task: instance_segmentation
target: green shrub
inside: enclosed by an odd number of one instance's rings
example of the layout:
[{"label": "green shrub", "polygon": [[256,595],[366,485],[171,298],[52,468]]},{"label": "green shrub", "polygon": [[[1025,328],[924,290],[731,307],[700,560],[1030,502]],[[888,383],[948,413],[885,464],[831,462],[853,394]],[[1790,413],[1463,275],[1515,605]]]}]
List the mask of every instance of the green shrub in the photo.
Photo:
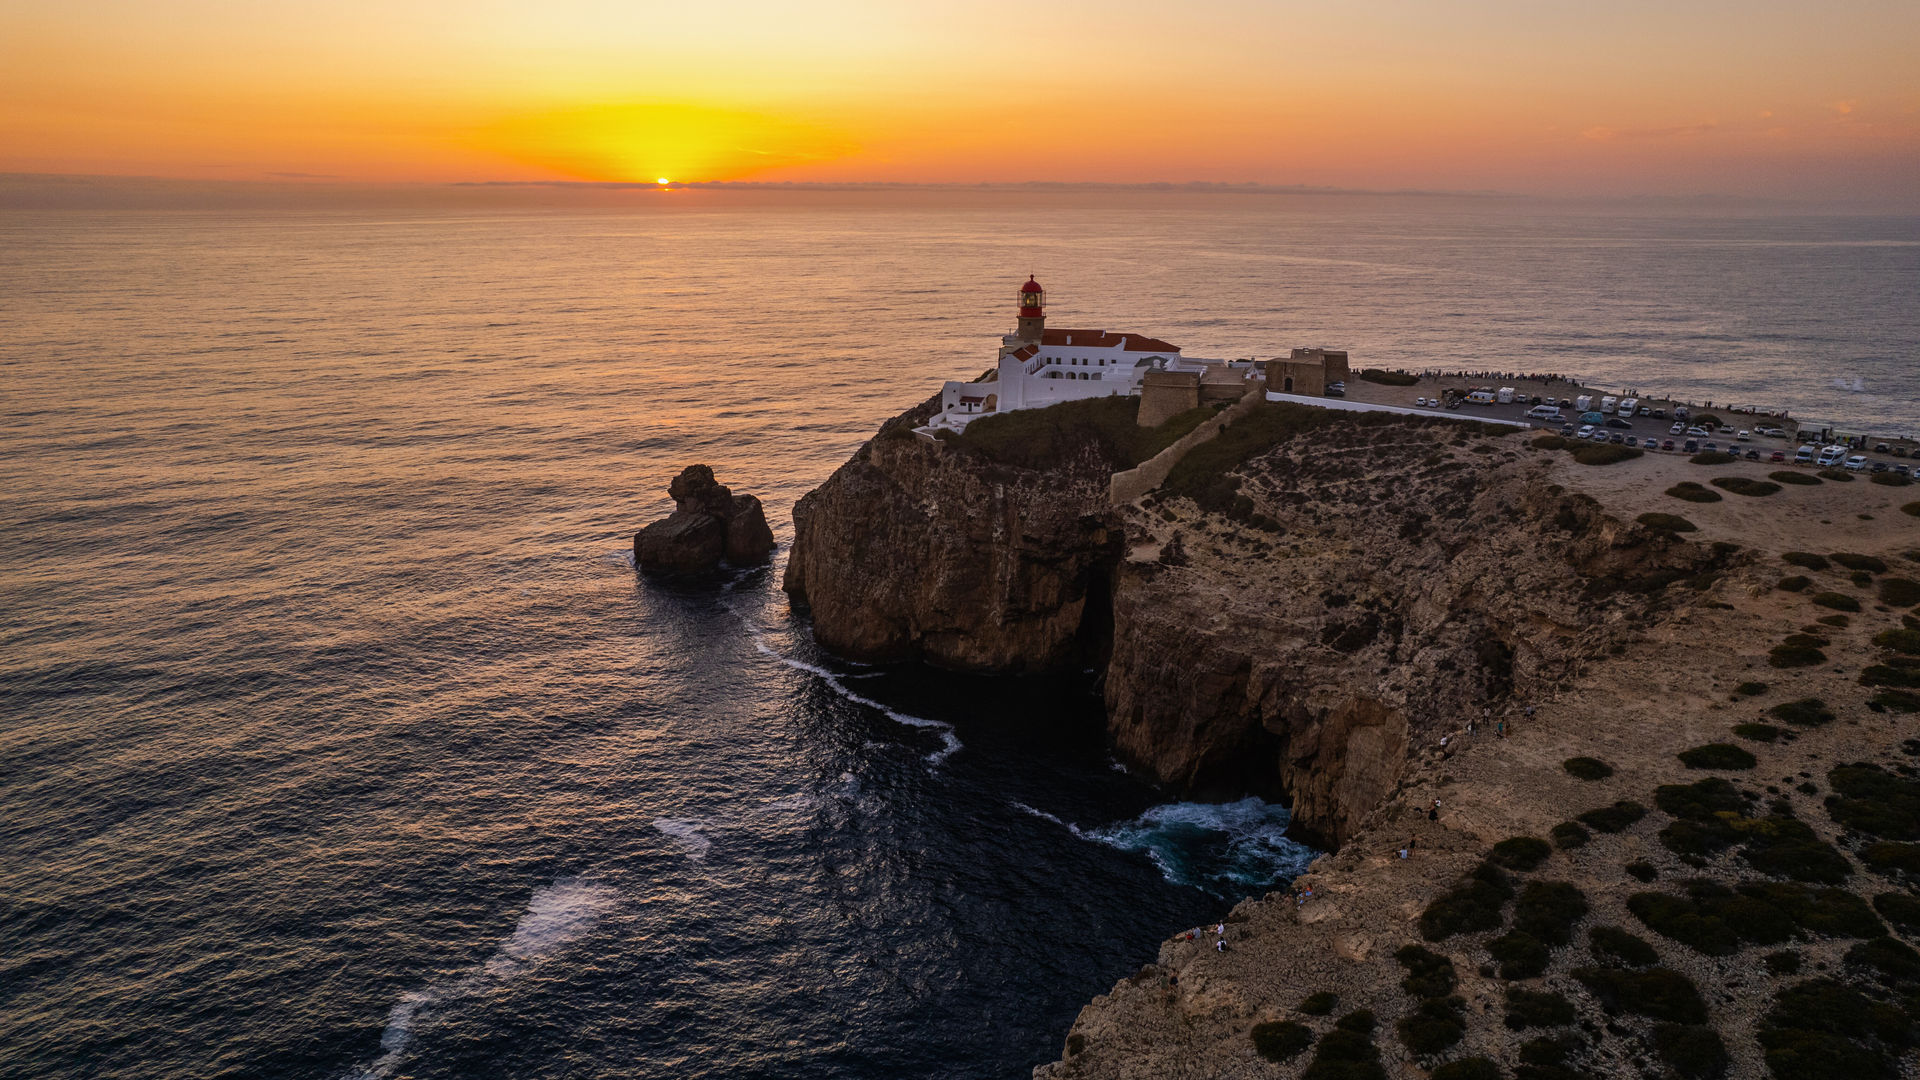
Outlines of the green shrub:
[{"label": "green shrub", "polygon": [[1902,986],[1920,981],[1920,955],[1911,947],[1891,937],[1885,935],[1869,939],[1849,949],[1844,959],[1849,968],[1866,969],[1875,980],[1891,985]]},{"label": "green shrub", "polygon": [[1689,1025],[1657,1023],[1652,1031],[1654,1047],[1661,1059],[1672,1068],[1673,1072],[1688,1080],[1715,1080],[1725,1074],[1729,1061],[1725,1045],[1720,1035],[1710,1027],[1695,1024]]},{"label": "green shrub", "polygon": [[1835,717],[1820,698],[1806,698],[1779,704],[1768,709],[1766,714],[1775,719],[1801,727],[1817,727],[1833,721]]},{"label": "green shrub", "polygon": [[1898,778],[1873,764],[1859,763],[1834,767],[1827,776],[1833,792],[1826,800],[1826,810],[1836,822],[1848,828],[1887,840],[1920,841],[1920,782]]},{"label": "green shrub", "polygon": [[1874,636],[1873,643],[1878,647],[1909,655],[1920,654],[1920,631],[1906,628],[1884,630]]},{"label": "green shrub", "polygon": [[1624,869],[1628,875],[1641,882],[1650,882],[1655,880],[1659,877],[1658,870],[1651,864],[1643,860],[1636,860],[1625,865]]},{"label": "green shrub", "polygon": [[1835,614],[1817,618],[1816,622],[1822,626],[1844,628],[1850,626],[1851,621],[1849,616],[1845,614]]},{"label": "green shrub", "polygon": [[1185,411],[1151,430],[1137,425],[1138,398],[1108,397],[1067,402],[1039,409],[1015,410],[984,416],[970,423],[956,441],[994,462],[1023,468],[1044,470],[1090,446],[1116,469],[1131,468],[1169,446],[1213,414],[1204,408]]},{"label": "green shrub", "polygon": [[1684,481],[1666,490],[1668,496],[1690,502],[1704,504],[1722,501],[1724,497],[1719,493],[1692,481]]},{"label": "green shrub", "polygon": [[1842,552],[1830,554],[1830,558],[1836,563],[1850,570],[1870,572],[1876,574],[1885,573],[1888,567],[1884,560],[1878,557],[1863,554]]},{"label": "green shrub", "polygon": [[1609,1014],[1628,1013],[1646,1016],[1654,1020],[1685,1024],[1704,1024],[1708,1017],[1706,1007],[1693,982],[1681,973],[1662,967],[1640,970],[1588,967],[1574,970],[1571,974],[1595,996]]},{"label": "green shrub", "polygon": [[1411,386],[1419,383],[1419,376],[1405,372],[1374,368],[1364,368],[1354,372],[1354,377],[1361,380],[1383,385],[1398,386]]},{"label": "green shrub", "polygon": [[1619,833],[1644,818],[1647,809],[1639,803],[1628,800],[1621,800],[1608,807],[1600,807],[1579,815],[1578,820],[1594,830],[1605,833]]},{"label": "green shrub", "polygon": [[1517,836],[1495,843],[1487,858],[1499,866],[1518,871],[1532,871],[1549,857],[1552,849],[1543,839],[1527,836]]},{"label": "green shrub", "polygon": [[1573,459],[1579,464],[1593,466],[1608,465],[1641,457],[1643,453],[1640,449],[1614,444],[1591,443],[1579,447],[1572,452]]},{"label": "green shrub", "polygon": [[1768,658],[1770,666],[1782,669],[1816,666],[1825,663],[1827,659],[1825,653],[1818,648],[1781,644],[1770,650]]},{"label": "green shrub", "polygon": [[1372,1011],[1367,1009],[1357,1009],[1345,1014],[1334,1023],[1337,1030],[1366,1035],[1370,1035],[1376,1026],[1376,1018]]},{"label": "green shrub", "polygon": [[1484,862],[1452,889],[1430,903],[1420,917],[1421,934],[1427,941],[1438,941],[1457,934],[1496,929],[1501,925],[1503,906],[1513,895],[1513,887],[1505,872],[1493,864]]},{"label": "green shrub", "polygon": [[1639,524],[1657,532],[1676,533],[1698,531],[1698,527],[1686,519],[1677,515],[1662,513],[1643,513],[1637,519]]},{"label": "green shrub", "polygon": [[1854,478],[1852,474],[1837,468],[1820,469],[1815,475],[1824,480],[1841,483],[1851,483]]},{"label": "green shrub", "polygon": [[1864,668],[1858,682],[1866,686],[1887,686],[1902,688],[1920,687],[1920,670],[1883,664],[1876,664]]},{"label": "green shrub", "polygon": [[1681,752],[1678,756],[1682,763],[1692,769],[1744,770],[1753,768],[1758,760],[1749,752],[1733,744],[1721,743],[1711,743]]},{"label": "green shrub", "polygon": [[1897,1009],[1874,1001],[1831,979],[1821,978],[1782,988],[1756,1034],[1775,1080],[1889,1080],[1898,1074],[1896,1051],[1911,1042],[1911,1024]]},{"label": "green shrub", "polygon": [[1829,568],[1829,562],[1824,556],[1808,552],[1794,551],[1782,554],[1782,559],[1789,564],[1816,571],[1823,571]]},{"label": "green shrub", "polygon": [[1691,464],[1711,466],[1730,463],[1737,460],[1732,454],[1716,451],[1698,453],[1689,459]]},{"label": "green shrub", "polygon": [[1572,927],[1588,913],[1589,905],[1583,892],[1571,883],[1554,881],[1532,881],[1523,888],[1515,902],[1513,925],[1514,930],[1529,934],[1543,942],[1555,946],[1565,945],[1572,939]]},{"label": "green shrub", "polygon": [[1545,451],[1553,451],[1564,450],[1575,444],[1573,441],[1558,435],[1542,435],[1529,442],[1534,449]]},{"label": "green shrub", "polygon": [[1395,952],[1395,958],[1407,972],[1401,984],[1404,991],[1415,998],[1440,998],[1452,993],[1457,983],[1453,962],[1447,957],[1433,952],[1418,944],[1407,944]]},{"label": "green shrub", "polygon": [[[1697,900],[1668,893],[1634,893],[1628,900],[1629,911],[1654,932],[1709,956],[1728,956],[1739,950],[1742,933],[1723,916],[1719,905],[1704,906]],[[1790,925],[1776,938],[1773,931],[1765,931],[1767,937],[1782,941],[1792,933]]]},{"label": "green shrub", "polygon": [[1550,836],[1555,846],[1563,850],[1568,850],[1584,846],[1590,838],[1590,834],[1581,826],[1574,822],[1564,822],[1553,827],[1550,831]]},{"label": "green shrub", "polygon": [[1868,588],[1872,586],[1874,578],[1872,574],[1866,571],[1854,571],[1849,574],[1850,582],[1860,588]]},{"label": "green shrub", "polygon": [[1291,1060],[1306,1050],[1313,1042],[1313,1033],[1306,1025],[1290,1021],[1272,1021],[1254,1025],[1250,1034],[1256,1052],[1264,1059],[1275,1062],[1283,1062]]},{"label": "green shrub", "polygon": [[1874,910],[1901,932],[1910,936],[1920,932],[1920,899],[1905,893],[1884,893],[1875,897],[1872,903]]},{"label": "green shrub", "polygon": [[1595,960],[1605,966],[1638,968],[1652,966],[1658,963],[1658,953],[1645,939],[1613,926],[1596,926],[1589,931],[1589,948]]},{"label": "green shrub", "polygon": [[1840,611],[1851,612],[1858,612],[1862,609],[1859,601],[1853,597],[1835,592],[1828,591],[1818,593],[1810,598],[1814,604]]},{"label": "green shrub", "polygon": [[1732,731],[1736,736],[1753,741],[1768,743],[1775,742],[1783,733],[1783,729],[1769,724],[1759,723],[1745,723],[1733,727]]},{"label": "green shrub", "polygon": [[1503,1074],[1496,1063],[1484,1057],[1470,1057],[1453,1060],[1436,1067],[1430,1075],[1430,1080],[1502,1080]]},{"label": "green shrub", "polygon": [[1337,1005],[1339,999],[1337,994],[1330,991],[1318,991],[1305,998],[1298,1006],[1298,1011],[1304,1014],[1314,1016],[1328,1016]]},{"label": "green shrub", "polygon": [[1801,969],[1801,955],[1789,949],[1768,954],[1763,959],[1763,963],[1769,973],[1779,976],[1797,974]]},{"label": "green shrub", "polygon": [[1767,683],[1754,681],[1748,681],[1740,683],[1735,689],[1735,693],[1744,696],[1758,696],[1766,693],[1769,688]]},{"label": "green shrub", "polygon": [[1812,583],[1810,578],[1800,575],[1795,575],[1782,578],[1775,587],[1781,591],[1800,592],[1809,587]]},{"label": "green shrub", "polygon": [[1535,1027],[1551,1027],[1572,1024],[1577,1018],[1574,1006],[1564,995],[1553,992],[1530,991],[1519,987],[1509,986],[1507,992],[1507,1004],[1504,1022],[1509,1029],[1520,1030]]},{"label": "green shrub", "polygon": [[1771,482],[1736,476],[1737,477],[1716,477],[1709,482],[1715,486],[1739,495],[1751,497],[1762,497],[1774,494],[1781,490],[1780,485]]},{"label": "green shrub", "polygon": [[1883,710],[1890,709],[1903,713],[1920,712],[1920,696],[1904,690],[1890,690],[1883,690],[1872,697],[1869,702],[1869,707],[1877,707]]},{"label": "green shrub", "polygon": [[1877,595],[1882,602],[1896,607],[1909,607],[1920,603],[1920,582],[1898,577],[1888,577],[1880,580],[1877,589]]},{"label": "green shrub", "polygon": [[1885,841],[1879,841],[1864,846],[1859,853],[1862,859],[1871,869],[1883,874],[1910,874],[1920,876],[1920,844]]},{"label": "green shrub", "polygon": [[1787,882],[1748,882],[1734,890],[1707,880],[1688,881],[1685,896],[1668,893],[1637,893],[1628,898],[1628,909],[1653,931],[1709,956],[1732,955],[1743,941],[1762,945],[1779,944],[1791,939],[1798,929],[1825,936],[1872,937],[1885,931],[1864,901],[1843,888],[1817,888]]},{"label": "green shrub", "polygon": [[1489,955],[1499,964],[1499,977],[1506,980],[1527,979],[1543,974],[1550,962],[1551,954],[1549,947],[1531,934],[1516,930],[1488,942]]},{"label": "green shrub", "polygon": [[1567,759],[1563,762],[1563,769],[1570,775],[1580,780],[1597,781],[1611,777],[1614,772],[1611,766],[1598,759],[1590,757],[1575,757]]},{"label": "green shrub", "polygon": [[1913,482],[1909,476],[1889,471],[1885,472],[1873,473],[1869,476],[1870,482],[1888,486],[1908,486]]},{"label": "green shrub", "polygon": [[1465,1034],[1464,1001],[1457,997],[1424,999],[1413,1011],[1397,1020],[1395,1028],[1403,1044],[1415,1056],[1431,1056],[1459,1043]]},{"label": "green shrub", "polygon": [[1769,479],[1784,485],[1792,485],[1801,486],[1818,485],[1822,482],[1816,477],[1802,473],[1784,470],[1768,473]]},{"label": "green shrub", "polygon": [[1901,506],[1900,510],[1909,516],[1920,517],[1920,501],[1916,501]]}]

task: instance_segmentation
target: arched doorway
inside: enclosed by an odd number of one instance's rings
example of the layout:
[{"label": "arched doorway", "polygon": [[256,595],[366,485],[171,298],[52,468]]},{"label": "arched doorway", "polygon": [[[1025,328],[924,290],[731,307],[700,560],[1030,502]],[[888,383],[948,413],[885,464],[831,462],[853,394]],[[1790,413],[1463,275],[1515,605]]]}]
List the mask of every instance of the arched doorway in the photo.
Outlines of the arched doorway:
[{"label": "arched doorway", "polygon": [[1294,379],[1290,376],[1286,376],[1283,381],[1283,393],[1292,393],[1294,388]]}]

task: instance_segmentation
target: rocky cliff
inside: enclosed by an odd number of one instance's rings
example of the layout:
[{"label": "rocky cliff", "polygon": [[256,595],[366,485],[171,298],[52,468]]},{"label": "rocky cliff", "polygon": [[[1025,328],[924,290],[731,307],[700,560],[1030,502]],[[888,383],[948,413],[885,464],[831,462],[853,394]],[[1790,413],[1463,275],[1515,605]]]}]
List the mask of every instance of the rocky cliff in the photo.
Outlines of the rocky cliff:
[{"label": "rocky cliff", "polygon": [[670,484],[669,492],[677,507],[670,516],[650,524],[634,535],[635,566],[642,570],[689,574],[706,573],[726,562],[741,566],[766,561],[776,545],[758,497],[735,493],[718,483],[709,465],[697,464],[686,467]]},{"label": "rocky cliff", "polygon": [[1605,644],[1605,595],[1704,571],[1715,561],[1713,551],[1604,516],[1593,503],[1548,484],[1542,459],[1511,438],[1464,437],[1458,423],[1330,423],[1314,416],[1211,477],[1188,475],[1174,490],[1116,510],[1103,498],[1112,464],[1089,444],[1045,469],[1006,468],[956,442],[937,443],[910,434],[918,412],[896,419],[795,509],[796,538],[785,588],[811,611],[819,641],[857,659],[918,657],[944,665],[991,671],[1037,671],[1097,663],[1117,752],[1176,793],[1215,798],[1254,792],[1291,799],[1300,829],[1337,843],[1395,788],[1411,751],[1492,704],[1538,692]]}]

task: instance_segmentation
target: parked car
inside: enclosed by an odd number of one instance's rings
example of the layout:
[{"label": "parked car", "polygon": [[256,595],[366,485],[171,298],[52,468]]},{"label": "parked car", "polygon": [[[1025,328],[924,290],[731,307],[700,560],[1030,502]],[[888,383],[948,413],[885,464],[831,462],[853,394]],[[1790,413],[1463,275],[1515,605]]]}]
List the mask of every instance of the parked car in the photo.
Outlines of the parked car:
[{"label": "parked car", "polygon": [[1743,429],[1737,432],[1735,436],[1737,441],[1749,441],[1751,437],[1750,431]]},{"label": "parked car", "polygon": [[1626,436],[1625,436],[1618,432],[1614,432],[1611,437],[1611,443],[1620,444],[1624,443]]},{"label": "parked car", "polygon": [[1565,424],[1559,430],[1559,434],[1564,437],[1569,437],[1574,435],[1575,429],[1572,424]]},{"label": "parked car", "polygon": [[1910,476],[1910,469],[1908,465],[1902,463],[1893,465],[1892,469],[1896,473],[1903,476]]},{"label": "parked car", "polygon": [[1884,454],[1890,452],[1890,445],[1884,442],[1880,442],[1873,447],[1875,452]]},{"label": "parked car", "polygon": [[1345,390],[1344,385],[1338,384],[1327,385],[1324,391],[1324,396],[1340,398],[1344,398],[1345,394]]},{"label": "parked car", "polygon": [[1678,406],[1673,410],[1673,414],[1676,419],[1685,420],[1690,417],[1690,410],[1684,406]]},{"label": "parked car", "polygon": [[1878,473],[1887,472],[1890,468],[1889,462],[1881,461],[1875,461],[1871,463],[1870,470],[1873,473]]},{"label": "parked car", "polygon": [[1632,425],[1629,421],[1616,417],[1605,418],[1604,422],[1606,426],[1612,428],[1628,430],[1632,430]]},{"label": "parked car", "polygon": [[1761,460],[1761,452],[1757,449],[1747,449],[1744,456],[1747,460],[1756,461]]},{"label": "parked car", "polygon": [[1669,433],[1673,435],[1681,435],[1686,433],[1686,425],[1680,422],[1676,422],[1669,428]]},{"label": "parked car", "polygon": [[1544,403],[1542,397],[1538,395],[1532,395],[1528,400],[1531,405],[1538,406],[1542,405]]},{"label": "parked car", "polygon": [[1702,452],[1711,453],[1718,452],[1719,449],[1717,443],[1709,441],[1704,443],[1701,448]]},{"label": "parked car", "polygon": [[1706,428],[1698,426],[1690,426],[1685,429],[1685,434],[1691,436],[1704,437],[1711,434]]},{"label": "parked car", "polygon": [[1627,436],[1625,439],[1625,445],[1632,447],[1637,447],[1639,444],[1638,438],[1634,436]]},{"label": "parked car", "polygon": [[1675,441],[1670,438],[1665,440],[1661,444],[1661,449],[1665,451],[1671,451],[1675,450]]},{"label": "parked car", "polygon": [[1650,406],[1641,405],[1636,410],[1636,416],[1652,417],[1652,410]]},{"label": "parked car", "polygon": [[1718,429],[1718,434],[1725,436],[1730,436],[1735,434],[1735,429],[1727,425],[1721,425]]},{"label": "parked car", "polygon": [[1697,440],[1691,439],[1687,439],[1684,444],[1684,452],[1690,454],[1699,452],[1699,444]]},{"label": "parked car", "polygon": [[1558,406],[1564,410],[1573,408],[1573,403],[1571,399],[1562,398],[1557,401]]},{"label": "parked car", "polygon": [[1594,428],[1590,425],[1582,425],[1579,429],[1576,437],[1580,439],[1587,439],[1593,434]]},{"label": "parked car", "polygon": [[1855,454],[1846,458],[1844,467],[1849,471],[1864,471],[1867,467],[1867,460],[1864,455]]},{"label": "parked car", "polygon": [[1796,464],[1812,464],[1814,459],[1814,452],[1812,446],[1801,446],[1797,451],[1793,459]]},{"label": "parked car", "polygon": [[1908,457],[1908,452],[1905,447],[1895,446],[1891,451],[1892,456],[1897,457]]},{"label": "parked car", "polygon": [[1667,419],[1667,411],[1663,408],[1654,408],[1651,414],[1654,419]]},{"label": "parked car", "polygon": [[1771,453],[1769,460],[1776,463],[1783,463],[1787,460],[1785,452],[1781,450],[1776,450]]}]

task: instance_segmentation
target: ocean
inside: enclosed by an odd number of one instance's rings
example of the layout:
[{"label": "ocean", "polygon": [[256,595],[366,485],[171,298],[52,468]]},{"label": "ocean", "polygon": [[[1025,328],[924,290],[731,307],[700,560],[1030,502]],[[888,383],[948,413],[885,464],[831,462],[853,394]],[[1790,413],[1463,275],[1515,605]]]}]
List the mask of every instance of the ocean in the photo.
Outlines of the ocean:
[{"label": "ocean", "polygon": [[[0,643],[0,1073],[32,1077],[835,1077],[1014,1077],[1054,1057],[1079,1006],[1155,956],[1159,941],[1285,881],[1315,854],[1285,837],[1286,809],[1260,802],[1185,804],[1129,775],[1107,754],[1090,673],[1018,679],[846,663],[817,649],[777,588],[793,506],[887,417],[988,366],[1028,273],[1048,287],[1052,324],[1149,332],[1203,356],[1269,355],[1301,344],[1349,348],[1357,365],[1549,371],[1686,397],[1784,408],[1889,434],[1920,430],[1920,218],[1765,216],[1513,200],[1045,191],[636,192],[630,207],[0,213]],[[696,460],[765,502],[782,551],[773,565],[702,583],[637,578],[630,534],[668,511],[667,481]]]}]

